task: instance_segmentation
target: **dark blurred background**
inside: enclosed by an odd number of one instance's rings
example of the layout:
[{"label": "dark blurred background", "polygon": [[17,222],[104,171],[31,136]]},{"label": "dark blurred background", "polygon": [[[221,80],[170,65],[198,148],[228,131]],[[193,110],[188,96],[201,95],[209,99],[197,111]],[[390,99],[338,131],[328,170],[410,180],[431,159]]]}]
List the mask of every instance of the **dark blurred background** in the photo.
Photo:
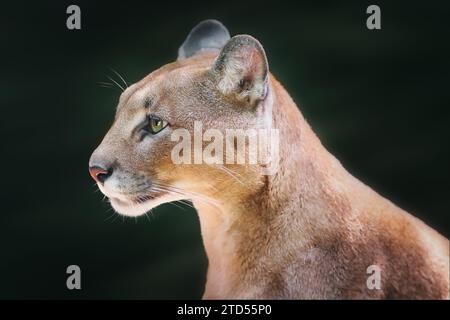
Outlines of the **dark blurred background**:
[{"label": "dark blurred background", "polygon": [[[195,24],[206,18],[220,19],[233,34],[248,33],[259,39],[265,47],[272,71],[289,91],[327,148],[338,157],[350,172],[448,237],[450,233],[449,218],[448,158],[449,96],[449,7],[448,2],[376,1],[381,8],[382,30],[371,31],[366,28],[366,6],[375,3],[366,1],[292,3],[239,1],[205,2],[125,1],[119,2],[66,1],[5,2],[1,4],[1,36],[0,119],[1,141],[0,298],[201,298],[207,263],[201,240],[198,219],[194,211],[186,206],[181,209],[169,204],[157,208],[151,218],[123,218],[114,214],[95,187],[87,171],[89,157],[112,122],[120,91],[101,87],[98,83],[115,74],[109,68],[119,71],[128,82],[135,82],[156,68],[175,59],[178,47]],[[80,5],[82,15],[82,30],[72,32],[66,28],[66,7],[71,4]],[[80,265],[82,272],[82,291],[66,290],[66,267],[72,264]]]}]

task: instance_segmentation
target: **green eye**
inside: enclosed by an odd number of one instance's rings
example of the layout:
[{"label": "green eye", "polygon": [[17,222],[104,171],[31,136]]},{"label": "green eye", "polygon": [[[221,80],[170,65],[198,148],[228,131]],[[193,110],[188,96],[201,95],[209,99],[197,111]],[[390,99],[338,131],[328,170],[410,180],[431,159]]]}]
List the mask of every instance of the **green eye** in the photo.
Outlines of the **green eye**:
[{"label": "green eye", "polygon": [[152,117],[150,117],[148,123],[147,127],[147,131],[148,131],[153,134],[157,134],[158,133],[166,127],[168,123],[165,121],[158,118]]}]

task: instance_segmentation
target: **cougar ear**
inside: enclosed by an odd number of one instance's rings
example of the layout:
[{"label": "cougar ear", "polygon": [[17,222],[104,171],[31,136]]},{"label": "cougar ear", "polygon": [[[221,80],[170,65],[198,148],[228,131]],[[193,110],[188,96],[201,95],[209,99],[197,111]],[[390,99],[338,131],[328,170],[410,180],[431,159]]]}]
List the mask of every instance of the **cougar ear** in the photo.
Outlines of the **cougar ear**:
[{"label": "cougar ear", "polygon": [[181,46],[178,51],[178,60],[188,58],[205,51],[220,51],[230,38],[230,34],[224,25],[220,21],[209,19],[211,20],[205,20],[201,22],[193,28]]},{"label": "cougar ear", "polygon": [[226,95],[234,95],[238,100],[245,101],[253,106],[258,102],[264,99],[267,93],[268,75],[269,70],[266,55],[262,46],[256,39],[248,35],[237,35],[230,39],[221,51],[214,64],[212,70],[217,80],[217,85],[220,91]]}]

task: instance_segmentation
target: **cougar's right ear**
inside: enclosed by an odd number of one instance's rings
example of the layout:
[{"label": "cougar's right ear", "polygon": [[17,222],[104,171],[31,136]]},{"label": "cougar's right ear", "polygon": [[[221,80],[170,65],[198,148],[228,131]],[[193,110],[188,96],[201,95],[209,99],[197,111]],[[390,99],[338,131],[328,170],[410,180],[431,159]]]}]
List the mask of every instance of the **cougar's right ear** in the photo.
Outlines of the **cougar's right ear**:
[{"label": "cougar's right ear", "polygon": [[269,68],[265,52],[258,40],[248,35],[237,35],[230,39],[221,51],[214,64],[211,70],[215,79],[217,87],[224,95],[231,96],[241,101],[253,106],[265,98],[267,92]]},{"label": "cougar's right ear", "polygon": [[205,20],[201,22],[193,28],[181,46],[178,51],[178,60],[185,59],[205,51],[220,51],[230,38],[230,34],[224,25],[220,21],[209,19],[211,20]]}]

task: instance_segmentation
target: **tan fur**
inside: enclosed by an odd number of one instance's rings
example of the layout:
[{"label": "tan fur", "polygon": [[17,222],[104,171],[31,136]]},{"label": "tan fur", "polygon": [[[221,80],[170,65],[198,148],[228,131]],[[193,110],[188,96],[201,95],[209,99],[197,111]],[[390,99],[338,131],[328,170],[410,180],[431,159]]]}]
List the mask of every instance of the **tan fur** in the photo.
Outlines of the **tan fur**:
[{"label": "tan fur", "polygon": [[[349,174],[341,165],[322,145],[305,120],[288,94],[271,74],[268,80],[268,97],[253,109],[246,107],[242,101],[221,90],[210,71],[217,56],[217,52],[207,52],[169,64],[154,72],[122,93],[115,121],[99,148],[94,152],[91,162],[107,160],[116,164],[117,179],[115,185],[100,187],[111,199],[118,198],[124,206],[112,203],[120,213],[132,215],[140,214],[161,203],[181,199],[191,199],[200,217],[201,230],[209,264],[204,298],[378,299],[436,299],[449,298],[449,241],[441,235],[379,195]],[[193,121],[202,121],[205,128],[254,128],[264,126],[264,109],[272,112],[272,127],[280,129],[280,165],[276,175],[263,175],[261,165],[227,165],[233,176],[215,165],[174,165],[169,157],[175,142],[170,141],[169,133],[176,128],[186,128],[192,132]],[[133,135],[133,127],[151,111],[170,122],[170,127],[141,145]],[[368,290],[366,268],[375,264],[382,268],[382,290]],[[153,193],[154,199],[141,208],[132,211],[133,202],[129,194]],[[186,194],[152,191],[151,184],[156,181],[165,185],[176,186]],[[144,102],[149,97],[153,100],[148,112],[144,108]],[[137,185],[145,185],[147,189],[137,191]]]}]

